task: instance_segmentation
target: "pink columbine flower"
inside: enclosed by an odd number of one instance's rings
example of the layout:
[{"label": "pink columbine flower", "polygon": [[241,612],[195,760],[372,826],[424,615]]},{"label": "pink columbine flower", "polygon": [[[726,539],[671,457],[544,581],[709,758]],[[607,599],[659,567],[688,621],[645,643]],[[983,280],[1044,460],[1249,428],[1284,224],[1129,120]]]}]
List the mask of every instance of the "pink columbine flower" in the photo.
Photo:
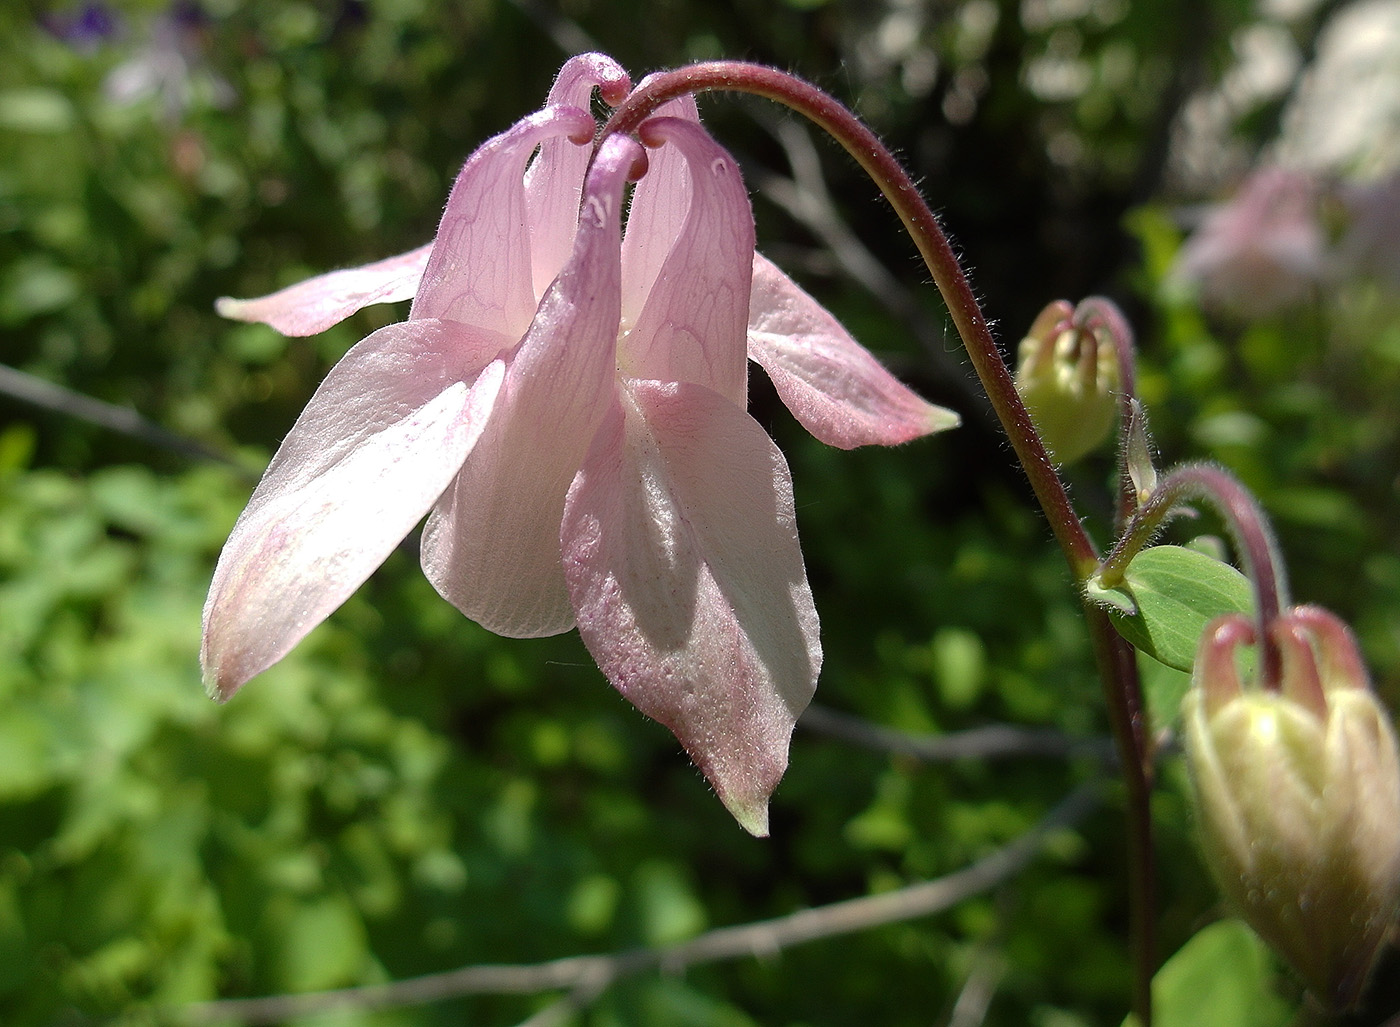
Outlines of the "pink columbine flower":
[{"label": "pink columbine flower", "polygon": [[1320,217],[1318,184],[1306,173],[1268,166],[1253,173],[1230,200],[1211,209],[1199,228],[1183,246],[1171,274],[1175,279],[1198,286],[1203,302],[1248,317],[1263,317],[1295,305],[1312,296],[1329,275],[1328,254]]},{"label": "pink columbine flower", "polygon": [[332,369],[282,444],[223,549],[204,614],[203,666],[211,693],[222,700],[276,661],[350,596],[426,513],[421,564],[435,588],[468,617],[499,635],[532,638],[575,627],[607,677],[636,707],[672,730],[744,828],[766,834],[768,798],[786,767],[791,730],[814,690],[821,659],[818,622],[798,542],[789,469],[780,451],[746,411],[746,356],[765,366],[787,406],[817,438],[834,445],[895,444],[955,425],[957,416],[923,401],[888,374],[824,309],[754,250],[753,214],[736,163],[700,126],[692,100],[675,101],[638,133],[653,150],[621,230],[624,189],[644,150],[632,138],[608,137],[588,168],[597,123],[589,112],[592,89],[617,104],[631,89],[626,73],[608,57],[588,54],[563,67],[543,108],[476,150],[459,173],[433,244],[375,264],[321,276],[257,300],[220,302],[220,312],[299,336],[320,331],[370,303],[414,298],[408,319],[365,337]]}]

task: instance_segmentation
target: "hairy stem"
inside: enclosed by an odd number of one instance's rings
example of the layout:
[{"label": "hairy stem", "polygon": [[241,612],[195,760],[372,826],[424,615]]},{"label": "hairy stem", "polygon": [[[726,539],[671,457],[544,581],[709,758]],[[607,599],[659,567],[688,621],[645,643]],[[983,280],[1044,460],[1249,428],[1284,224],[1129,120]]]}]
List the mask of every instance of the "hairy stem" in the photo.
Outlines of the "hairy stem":
[{"label": "hairy stem", "polygon": [[[616,109],[602,131],[600,140],[612,133],[631,133],[662,104],[679,96],[714,90],[745,92],[777,101],[804,116],[840,142],[880,188],[913,239],[938,288],[990,402],[1003,427],[1078,584],[1083,585],[1098,569],[1099,556],[1071,503],[1065,487],[1021,398],[966,276],[936,218],[906,171],[869,128],[838,101],[813,85],[777,69],[739,62],[708,62],[650,76]],[[1150,982],[1155,965],[1149,940],[1155,915],[1147,759],[1134,651],[1086,600],[1084,606],[1129,796],[1132,929],[1136,943],[1134,1009],[1143,1027],[1151,1025]]]},{"label": "hairy stem", "polygon": [[1153,777],[1152,755],[1135,651],[1122,640],[1103,609],[1085,602],[1085,617],[1099,667],[1110,666],[1110,673],[1100,673],[1127,794],[1127,834],[1129,893],[1128,929],[1134,970],[1132,1006],[1141,1027],[1152,1027],[1151,983],[1157,964],[1155,920],[1156,914],[1156,875],[1150,800]]},{"label": "hairy stem", "polygon": [[1253,589],[1256,633],[1260,650],[1260,680],[1266,688],[1277,688],[1282,677],[1280,652],[1268,629],[1289,601],[1285,570],[1273,532],[1252,494],[1226,470],[1211,464],[1195,463],[1179,466],[1165,475],[1149,498],[1139,508],[1097,574],[1098,584],[1111,589],[1121,582],[1128,565],[1183,502],[1204,501],[1215,507],[1226,521],[1234,548]]},{"label": "hairy stem", "polygon": [[[1113,345],[1119,376],[1119,433],[1125,435],[1134,415],[1134,402],[1137,396],[1136,355],[1134,337],[1131,327],[1116,304],[1104,297],[1094,296],[1082,300],[1073,311],[1072,325],[1095,334],[1105,333]],[[1120,533],[1136,509],[1138,497],[1128,472],[1126,447],[1120,445],[1119,492],[1115,530]]]},{"label": "hairy stem", "polygon": [[601,139],[614,132],[631,133],[662,104],[681,95],[714,90],[745,92],[777,101],[804,115],[839,141],[880,187],[915,242],[944,299],[984,387],[1079,582],[1088,579],[1098,561],[1094,546],[1087,536],[1021,399],[968,281],[936,219],[908,175],[877,137],[844,106],[816,87],[779,70],[740,62],[708,62],[657,74],[637,88],[605,124]]}]

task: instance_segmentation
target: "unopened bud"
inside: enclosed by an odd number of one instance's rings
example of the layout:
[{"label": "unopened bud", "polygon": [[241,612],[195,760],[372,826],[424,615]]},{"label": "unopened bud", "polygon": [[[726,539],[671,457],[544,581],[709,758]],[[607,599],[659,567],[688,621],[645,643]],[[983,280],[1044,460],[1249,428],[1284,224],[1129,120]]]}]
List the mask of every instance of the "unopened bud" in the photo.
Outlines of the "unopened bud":
[{"label": "unopened bud", "polygon": [[1256,931],[1297,970],[1320,999],[1337,1009],[1355,1005],[1400,907],[1400,760],[1391,723],[1372,692],[1352,634],[1338,618],[1316,607],[1295,607],[1268,627],[1281,656],[1282,674],[1278,689],[1251,687],[1241,681],[1238,650],[1257,641],[1252,623],[1238,613],[1218,618],[1205,629],[1183,710],[1185,740],[1207,861],[1226,896]]},{"label": "unopened bud", "polygon": [[1129,402],[1128,422],[1123,451],[1125,468],[1138,503],[1145,503],[1156,490],[1158,483],[1158,474],[1153,461],[1152,448],[1147,429],[1145,408],[1137,398],[1133,397]]},{"label": "unopened bud", "polygon": [[1113,426],[1117,403],[1114,393],[1120,387],[1117,356],[1112,344],[1100,340],[1095,332],[1072,326],[1073,308],[1066,301],[1055,301],[1039,315],[1019,347],[1016,386],[1052,458],[1061,464],[1075,461],[1103,443]]}]

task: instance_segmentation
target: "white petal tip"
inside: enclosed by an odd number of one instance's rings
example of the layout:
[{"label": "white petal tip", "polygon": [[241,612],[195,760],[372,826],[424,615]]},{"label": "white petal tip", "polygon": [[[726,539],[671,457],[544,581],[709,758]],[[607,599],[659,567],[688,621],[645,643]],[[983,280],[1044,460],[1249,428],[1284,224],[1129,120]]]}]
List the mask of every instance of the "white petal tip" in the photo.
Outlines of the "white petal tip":
[{"label": "white petal tip", "polygon": [[766,800],[742,802],[732,797],[724,801],[727,809],[743,829],[756,838],[765,838],[769,836],[769,825],[768,804]]},{"label": "white petal tip", "polygon": [[233,320],[249,320],[244,312],[248,302],[225,296],[215,300],[215,311],[219,316]]},{"label": "white petal tip", "polygon": [[206,693],[210,699],[220,704],[226,703],[239,689],[241,683],[235,683],[226,679],[220,680],[216,672],[206,668],[203,674],[203,682]]},{"label": "white petal tip", "polygon": [[961,418],[959,414],[946,408],[930,404],[926,419],[926,434],[932,434],[962,426]]}]

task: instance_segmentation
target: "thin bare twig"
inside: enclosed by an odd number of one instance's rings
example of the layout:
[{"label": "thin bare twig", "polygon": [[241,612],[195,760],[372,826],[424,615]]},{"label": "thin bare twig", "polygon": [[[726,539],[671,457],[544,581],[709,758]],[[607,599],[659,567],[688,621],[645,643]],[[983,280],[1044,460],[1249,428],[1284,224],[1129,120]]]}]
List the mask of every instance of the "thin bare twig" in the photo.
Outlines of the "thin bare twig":
[{"label": "thin bare twig", "polygon": [[116,432],[191,459],[213,461],[238,466],[237,462],[230,457],[193,440],[182,437],[144,418],[132,409],[99,400],[0,363],[0,393],[42,409],[86,422],[103,429]]},{"label": "thin bare twig", "polygon": [[586,1008],[600,994],[602,989],[590,989],[578,988],[546,1006],[519,1023],[515,1027],[556,1027],[567,1022],[570,1017]]},{"label": "thin bare twig", "polygon": [[1006,971],[1004,960],[995,951],[983,950],[975,954],[972,966],[955,1003],[947,1027],[982,1027],[999,984]]},{"label": "thin bare twig", "polygon": [[601,955],[569,957],[538,964],[516,965],[481,965],[379,985],[295,995],[211,1001],[171,1011],[172,1017],[189,1024],[236,1023],[259,1026],[337,1009],[378,1010],[416,1005],[477,994],[532,994],[565,989],[572,994],[536,1014],[521,1027],[543,1027],[592,1000],[617,981],[653,969],[676,974],[690,967],[733,959],[771,955],[797,945],[932,915],[992,888],[1023,870],[1041,850],[1050,834],[1081,822],[1099,803],[1099,782],[1093,781],[1077,788],[1027,833],[957,872],[892,891],[838,902],[765,921],[716,929],[683,943]]},{"label": "thin bare twig", "polygon": [[925,762],[943,763],[966,759],[994,759],[1036,757],[1057,758],[1086,757],[1107,762],[1114,758],[1115,747],[1109,738],[1077,738],[1054,729],[1030,728],[1001,724],[941,735],[915,735],[880,726],[858,717],[813,704],[803,714],[798,725],[804,729],[874,750],[912,757]]}]

